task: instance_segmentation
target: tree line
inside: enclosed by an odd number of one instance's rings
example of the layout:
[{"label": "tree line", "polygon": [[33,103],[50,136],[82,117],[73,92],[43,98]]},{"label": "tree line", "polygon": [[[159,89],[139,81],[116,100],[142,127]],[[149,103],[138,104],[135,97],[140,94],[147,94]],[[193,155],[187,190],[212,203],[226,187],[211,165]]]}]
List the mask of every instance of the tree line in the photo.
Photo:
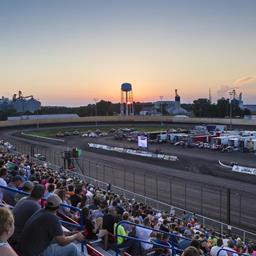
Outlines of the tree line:
[{"label": "tree line", "polygon": [[192,103],[191,109],[195,117],[215,117],[219,118],[230,117],[244,117],[245,115],[249,115],[251,114],[250,110],[246,109],[241,109],[239,106],[239,102],[235,100],[230,101],[229,99],[221,98],[217,100],[217,103],[212,103],[208,100],[210,99],[203,98],[199,98],[201,99],[194,100],[193,105]]},{"label": "tree line", "polygon": [[[86,106],[75,107],[53,106],[42,106],[40,110],[39,110],[34,113],[27,112],[23,113],[18,113],[13,109],[9,109],[0,111],[0,120],[7,120],[8,116],[13,116],[38,114],[76,114],[81,117],[98,115],[99,116],[108,116],[119,115],[120,111],[120,103],[113,103],[109,101],[102,100],[94,104],[89,104]],[[216,117],[223,118],[228,116],[229,118],[231,110],[232,117],[242,117],[245,115],[251,115],[250,110],[246,109],[241,109],[236,102],[230,103],[229,99],[221,98],[215,103],[211,103],[208,99],[204,98],[198,98],[200,99],[194,100],[192,104],[181,104],[181,106],[189,112],[190,116],[201,117]],[[153,107],[153,102],[147,102],[144,103],[140,102],[135,102],[134,105],[135,114],[137,116],[144,107]],[[161,112],[165,115],[169,114],[165,111]],[[163,106],[163,110],[166,108]]]}]

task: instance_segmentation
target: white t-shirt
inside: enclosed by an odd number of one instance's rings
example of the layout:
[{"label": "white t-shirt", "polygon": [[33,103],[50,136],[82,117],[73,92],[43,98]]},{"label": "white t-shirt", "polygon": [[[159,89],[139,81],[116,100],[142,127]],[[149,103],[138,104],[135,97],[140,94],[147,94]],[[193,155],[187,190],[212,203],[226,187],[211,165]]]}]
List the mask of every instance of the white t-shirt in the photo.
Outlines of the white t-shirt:
[{"label": "white t-shirt", "polygon": [[[0,178],[0,185],[6,187],[7,187],[7,185],[6,181],[2,178]],[[1,188],[0,189],[0,201],[4,200],[3,199],[3,192]]]},{"label": "white t-shirt", "polygon": [[[210,252],[210,255],[213,256],[218,256],[216,255],[221,256],[227,256],[227,252],[224,250],[220,250],[225,248],[217,246],[213,246]],[[220,252],[218,255],[219,250]]]},{"label": "white t-shirt", "polygon": [[[136,237],[142,240],[150,242],[151,240],[150,241],[150,236],[152,232],[153,231],[145,228],[140,227],[136,227]],[[141,246],[146,250],[151,249],[153,246],[153,244],[150,244],[141,242]]]},{"label": "white t-shirt", "polygon": [[238,256],[237,252],[233,249],[228,247],[227,245],[226,247],[222,247],[227,250],[228,250],[227,253],[228,256]]}]

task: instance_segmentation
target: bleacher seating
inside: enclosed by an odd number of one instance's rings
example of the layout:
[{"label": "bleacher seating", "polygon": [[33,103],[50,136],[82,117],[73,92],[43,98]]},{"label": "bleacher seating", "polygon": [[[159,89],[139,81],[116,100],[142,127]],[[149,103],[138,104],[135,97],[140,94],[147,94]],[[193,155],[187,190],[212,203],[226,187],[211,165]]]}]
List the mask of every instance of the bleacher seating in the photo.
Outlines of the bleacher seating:
[{"label": "bleacher seating", "polygon": [[[150,223],[153,236],[158,236],[158,240],[164,244],[162,234],[167,234],[169,243],[173,253],[181,254],[185,247],[181,246],[185,240],[197,239],[202,245],[205,240],[208,246],[200,248],[204,254],[210,254],[210,248],[216,245],[216,240],[221,237],[213,231],[205,229],[197,220],[196,216],[185,213],[181,218],[167,212],[157,212],[150,207],[144,204],[104,190],[83,181],[73,172],[52,169],[38,162],[36,163],[25,155],[7,152],[2,152],[2,167],[11,166],[8,171],[8,176],[4,178],[9,182],[14,175],[20,175],[24,178],[44,185],[46,189],[49,184],[54,184],[55,188],[54,193],[58,194],[61,189],[65,191],[62,201],[62,207],[68,207],[67,214],[59,211],[58,215],[64,226],[69,228],[71,231],[78,230],[85,230],[84,225],[93,225],[90,231],[95,239],[90,239],[86,237],[86,248],[88,255],[96,256],[111,255],[115,255],[117,237],[112,233],[108,231],[108,250],[104,250],[104,244],[103,239],[97,237],[104,224],[102,219],[106,214],[107,210],[114,209],[116,215],[114,218],[122,219],[126,213],[126,220],[136,224],[126,225],[125,230],[127,232],[126,239],[137,239],[139,245],[145,240],[136,238],[136,231],[131,238],[128,234],[133,232],[136,228],[132,230],[131,225],[137,226],[142,224],[146,217],[150,219]],[[232,237],[227,234],[224,240],[225,242],[232,241],[236,254],[247,253],[251,247],[256,251],[254,243],[250,244],[241,241],[240,237]],[[144,251],[145,255],[151,255],[157,252],[158,248],[154,248],[152,241],[147,242],[153,245],[151,250]],[[85,222],[81,213],[84,208],[88,209],[89,214]],[[123,255],[127,256],[131,255],[125,250],[131,249],[127,247],[118,251]],[[17,193],[17,189],[12,191]],[[228,244],[224,244],[228,248]]]}]

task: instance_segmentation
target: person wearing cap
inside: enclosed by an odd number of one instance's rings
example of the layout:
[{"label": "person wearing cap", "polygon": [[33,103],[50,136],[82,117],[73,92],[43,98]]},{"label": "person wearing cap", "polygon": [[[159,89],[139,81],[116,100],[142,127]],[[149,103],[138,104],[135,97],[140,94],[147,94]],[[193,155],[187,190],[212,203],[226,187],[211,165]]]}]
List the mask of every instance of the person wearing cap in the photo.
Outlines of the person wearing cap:
[{"label": "person wearing cap", "polygon": [[30,196],[26,197],[25,197],[16,204],[12,211],[14,216],[15,224],[15,230],[13,235],[10,240],[11,245],[15,248],[16,247],[25,224],[30,217],[41,208],[38,202],[43,196],[44,194],[44,188],[42,185],[36,184],[33,188],[32,192],[31,192]]},{"label": "person wearing cap", "polygon": [[[16,204],[15,197],[16,193],[12,192],[14,191],[5,190],[4,193],[3,199],[5,203],[10,205],[13,206]],[[19,175],[15,175],[12,179],[10,183],[9,182],[8,187],[13,189],[17,189],[22,185],[24,181],[23,177]]]},{"label": "person wearing cap", "polygon": [[61,203],[61,199],[55,194],[53,194],[47,199],[45,208],[38,211],[29,218],[25,225],[19,242],[17,248],[18,254],[21,256],[36,256],[40,255],[45,256],[70,256],[68,255],[77,256],[79,255],[77,248],[72,242],[76,240],[80,241],[80,242],[84,240],[84,236],[80,232],[73,234],[69,236],[65,236],[63,232],[62,227],[58,218],[56,215],[59,207]]}]

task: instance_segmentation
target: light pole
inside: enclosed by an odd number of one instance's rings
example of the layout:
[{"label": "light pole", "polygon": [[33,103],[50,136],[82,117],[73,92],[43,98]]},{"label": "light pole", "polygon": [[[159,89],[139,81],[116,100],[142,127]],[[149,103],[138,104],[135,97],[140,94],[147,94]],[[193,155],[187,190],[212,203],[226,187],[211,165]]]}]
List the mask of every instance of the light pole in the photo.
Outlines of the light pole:
[{"label": "light pole", "polygon": [[163,96],[159,96],[160,100],[160,104],[161,118],[161,126],[163,126],[163,119],[162,121],[163,111],[162,104]]},{"label": "light pole", "polygon": [[97,124],[98,126],[97,121],[97,103],[98,99],[96,98],[93,99],[95,103],[95,120],[96,130],[97,128]]},{"label": "light pole", "polygon": [[229,92],[230,98],[230,130],[232,130],[232,95],[233,97],[235,92],[233,91],[235,90]]}]

